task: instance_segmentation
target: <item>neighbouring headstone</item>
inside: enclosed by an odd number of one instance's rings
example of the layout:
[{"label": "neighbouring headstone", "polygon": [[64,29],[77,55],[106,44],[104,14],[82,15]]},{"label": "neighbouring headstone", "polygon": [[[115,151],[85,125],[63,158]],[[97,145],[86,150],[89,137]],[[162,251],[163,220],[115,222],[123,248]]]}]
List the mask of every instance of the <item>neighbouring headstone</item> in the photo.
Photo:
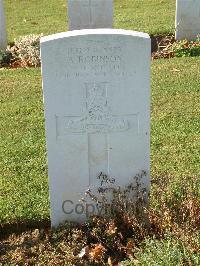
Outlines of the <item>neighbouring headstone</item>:
[{"label": "neighbouring headstone", "polygon": [[177,0],[176,5],[176,37],[175,35],[176,40],[180,40],[185,39],[192,41],[190,40],[196,40],[198,35],[200,35],[200,0]]},{"label": "neighbouring headstone", "polygon": [[68,16],[69,20],[68,22],[69,26],[69,30],[89,29],[102,28],[112,28],[113,24],[113,0],[68,0]]},{"label": "neighbouring headstone", "polygon": [[66,220],[83,221],[86,217],[85,209],[79,202],[88,188],[98,188],[99,184],[98,175],[102,172],[111,177],[115,177],[117,186],[124,186],[129,184],[135,175],[145,170],[147,175],[142,182],[145,188],[149,189],[150,159],[150,39],[148,34],[123,30],[98,29],[92,30],[71,31],[41,38],[41,51],[43,86],[45,109],[46,133],[48,156],[48,163],[52,226],[56,226]]},{"label": "neighbouring headstone", "polygon": [[5,16],[4,11],[3,0],[0,0],[0,50],[5,50],[7,46],[7,36],[6,31]]}]

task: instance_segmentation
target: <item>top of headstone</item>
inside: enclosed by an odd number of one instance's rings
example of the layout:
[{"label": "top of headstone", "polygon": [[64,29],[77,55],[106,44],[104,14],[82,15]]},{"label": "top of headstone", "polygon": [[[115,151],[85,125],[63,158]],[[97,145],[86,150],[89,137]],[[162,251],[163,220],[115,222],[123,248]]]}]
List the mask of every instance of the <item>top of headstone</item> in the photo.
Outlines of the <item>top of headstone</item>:
[{"label": "top of headstone", "polygon": [[113,35],[120,35],[131,36],[141,38],[145,38],[149,39],[151,37],[146,33],[128,30],[118,29],[84,29],[82,30],[77,30],[65,32],[63,32],[51,35],[45,36],[41,38],[41,43],[51,41],[60,39],[68,37],[72,37],[84,35],[104,35],[108,34]]},{"label": "top of headstone", "polygon": [[113,0],[68,0],[68,6],[69,30],[89,29],[102,28],[112,28],[113,24]]}]

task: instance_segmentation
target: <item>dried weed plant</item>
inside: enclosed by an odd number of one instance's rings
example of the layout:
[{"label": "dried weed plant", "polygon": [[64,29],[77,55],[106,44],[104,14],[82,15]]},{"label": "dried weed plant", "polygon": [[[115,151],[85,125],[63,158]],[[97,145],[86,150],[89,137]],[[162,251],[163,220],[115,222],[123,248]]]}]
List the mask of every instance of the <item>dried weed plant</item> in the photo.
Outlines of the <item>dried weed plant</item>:
[{"label": "dried weed plant", "polygon": [[[147,198],[148,192],[144,190],[143,181],[146,173],[143,172],[135,177],[133,184],[125,187],[117,187],[114,179],[111,179],[102,173],[98,177],[101,184],[96,194],[90,190],[86,192],[85,202],[91,200],[100,205],[104,211],[103,215],[93,216],[85,223],[80,225],[67,223],[55,230],[47,229],[34,230],[25,232],[20,235],[14,234],[11,235],[0,243],[0,252],[2,265],[88,265],[107,265],[111,266],[122,265],[142,265],[144,261],[149,260],[150,266],[153,260],[159,259],[163,261],[163,256],[167,259],[166,247],[170,248],[168,251],[171,255],[170,249],[176,248],[177,259],[181,264],[175,265],[195,265],[200,259],[200,225],[200,201],[197,195],[191,192],[187,183],[188,178],[179,183],[179,191],[170,189],[170,177],[163,177],[152,181],[152,195],[150,201],[155,201],[155,205],[148,203]],[[150,258],[149,253],[153,256],[153,252],[157,252],[157,257]],[[198,182],[199,178],[191,181]],[[121,263],[126,260],[125,264]]]},{"label": "dried weed plant", "polygon": [[11,66],[14,67],[35,67],[40,66],[40,38],[44,35],[42,34],[38,35],[32,34],[30,35],[24,36],[19,38],[14,41],[14,45],[12,46],[8,46],[7,51],[12,54]]}]

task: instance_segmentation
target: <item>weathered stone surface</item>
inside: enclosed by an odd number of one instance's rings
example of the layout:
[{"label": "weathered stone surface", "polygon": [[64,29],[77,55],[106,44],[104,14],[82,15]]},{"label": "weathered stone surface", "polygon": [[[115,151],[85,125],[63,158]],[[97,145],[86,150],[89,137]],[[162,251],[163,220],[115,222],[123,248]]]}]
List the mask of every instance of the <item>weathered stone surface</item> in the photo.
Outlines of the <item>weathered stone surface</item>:
[{"label": "weathered stone surface", "polygon": [[89,29],[102,28],[112,28],[113,22],[113,0],[68,0],[68,8],[69,30]]},{"label": "weathered stone surface", "polygon": [[200,0],[177,0],[176,5],[176,36],[175,36],[177,40],[187,39],[188,40],[196,40],[198,34],[199,36],[200,34]]},{"label": "weathered stone surface", "polygon": [[150,39],[148,34],[122,30],[102,29],[86,30],[74,31],[43,37],[41,41],[42,72],[45,109],[46,130],[51,206],[51,215],[52,225],[56,226],[65,220],[81,221],[85,219],[86,213],[81,214],[81,206],[77,205],[88,188],[98,189],[99,185],[98,175],[102,172],[116,179],[116,185],[123,186],[129,184],[134,176],[144,170],[147,174],[143,181],[143,186],[148,189],[149,185],[150,163]]}]

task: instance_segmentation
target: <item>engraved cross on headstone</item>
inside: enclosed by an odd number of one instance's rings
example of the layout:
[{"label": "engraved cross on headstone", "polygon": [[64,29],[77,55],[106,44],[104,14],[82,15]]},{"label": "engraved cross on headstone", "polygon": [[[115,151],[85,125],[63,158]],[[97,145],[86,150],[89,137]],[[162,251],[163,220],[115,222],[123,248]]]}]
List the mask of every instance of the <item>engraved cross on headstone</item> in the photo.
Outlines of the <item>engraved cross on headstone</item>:
[{"label": "engraved cross on headstone", "polygon": [[113,0],[68,0],[68,8],[69,26],[69,30],[89,29],[98,28],[112,28],[113,22]]},{"label": "engraved cross on headstone", "polygon": [[87,14],[87,10],[89,10],[89,25],[91,25],[91,29],[92,27],[93,18],[92,20],[93,12],[95,12],[95,8],[99,6],[98,5],[96,1],[97,0],[84,0],[82,6],[87,9],[85,10]]},{"label": "engraved cross on headstone", "polygon": [[[87,134],[88,142],[88,148],[89,184],[90,187],[91,183],[91,178],[95,178],[98,173],[94,173],[92,165],[94,164],[93,160],[99,163],[99,171],[104,170],[109,176],[110,168],[109,163],[110,153],[110,149],[112,149],[109,144],[109,137],[110,133],[127,131],[131,128],[130,120],[134,120],[134,124],[137,129],[137,133],[139,133],[139,125],[138,114],[127,114],[123,117],[112,114],[108,101],[108,87],[109,83],[105,82],[90,82],[90,83],[84,83],[86,95],[86,103],[85,114],[82,116],[66,116],[61,119],[57,116],[57,136],[63,136],[67,134]],[[99,142],[96,139],[96,134],[101,134]],[[97,158],[102,158],[102,163],[101,161]],[[99,150],[100,145],[103,149]],[[95,169],[98,167],[95,165]]]}]

